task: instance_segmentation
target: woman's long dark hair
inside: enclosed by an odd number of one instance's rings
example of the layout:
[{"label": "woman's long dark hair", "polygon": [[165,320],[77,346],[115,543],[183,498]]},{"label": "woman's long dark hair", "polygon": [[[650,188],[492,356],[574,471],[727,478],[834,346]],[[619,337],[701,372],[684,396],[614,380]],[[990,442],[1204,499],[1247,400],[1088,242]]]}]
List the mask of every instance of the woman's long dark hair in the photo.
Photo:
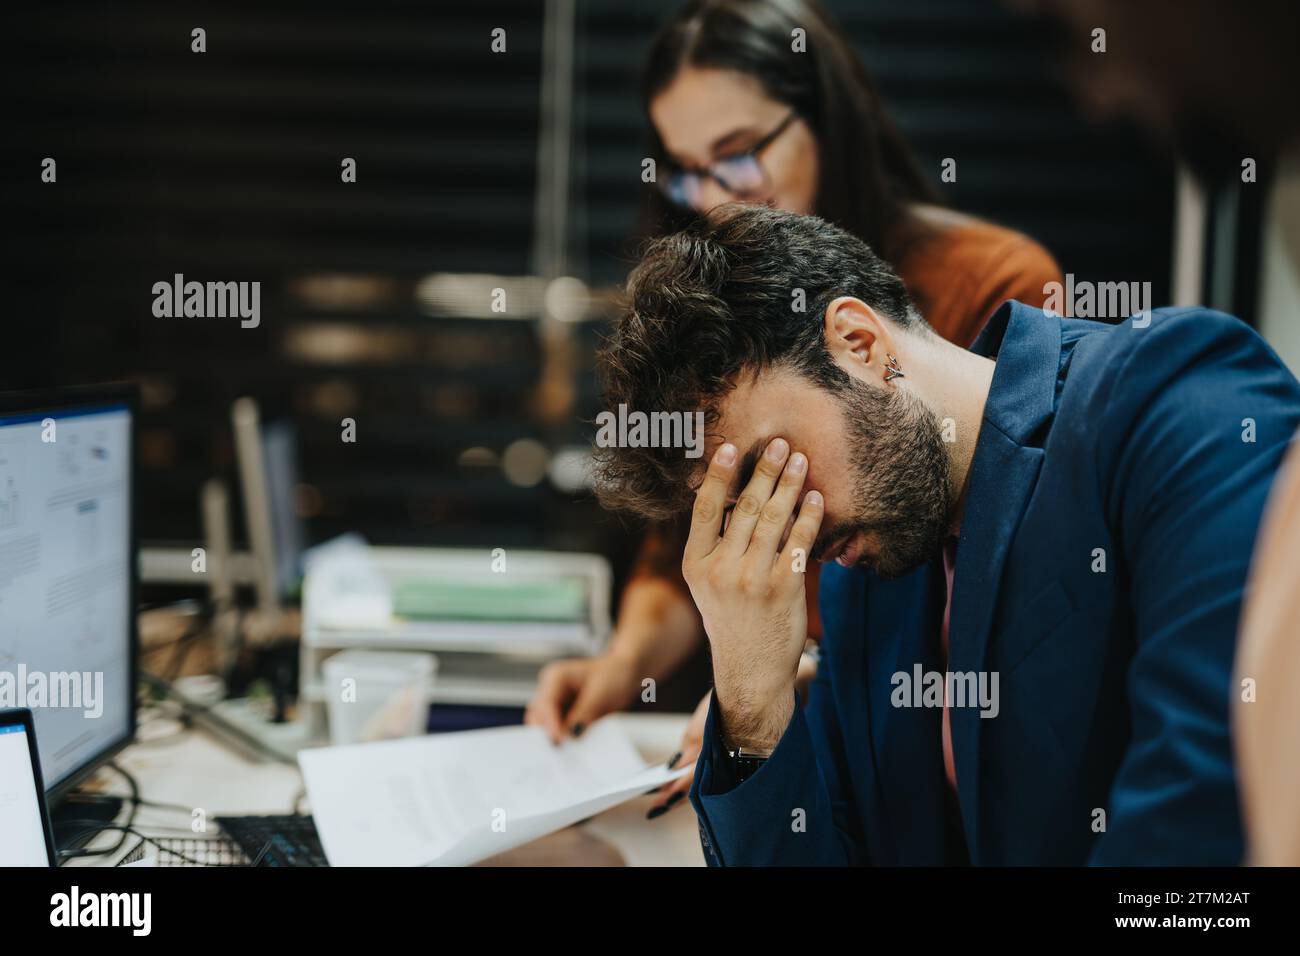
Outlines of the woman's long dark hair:
[{"label": "woman's long dark hair", "polygon": [[[819,147],[819,179],[815,213],[857,235],[886,260],[893,262],[909,230],[908,203],[936,201],[934,192],[921,173],[911,151],[886,113],[872,80],[847,39],[818,0],[692,0],[654,37],[644,71],[642,96],[647,115],[650,102],[687,66],[730,70],[755,78],[771,98],[790,106],[811,126]],[[680,226],[683,214],[654,192],[648,222],[653,232]],[[806,52],[792,51],[793,29],[805,30]],[[661,162],[665,153],[651,125],[654,147]]]}]

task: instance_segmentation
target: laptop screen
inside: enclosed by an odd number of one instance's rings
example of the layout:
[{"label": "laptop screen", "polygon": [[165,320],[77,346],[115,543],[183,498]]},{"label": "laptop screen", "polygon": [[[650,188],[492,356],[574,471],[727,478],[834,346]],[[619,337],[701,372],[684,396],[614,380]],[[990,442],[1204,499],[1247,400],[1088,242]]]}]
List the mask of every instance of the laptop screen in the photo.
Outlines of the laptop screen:
[{"label": "laptop screen", "polygon": [[34,746],[26,722],[5,722],[4,715],[0,713],[0,867],[46,867],[52,865],[47,844],[43,803],[44,795],[37,779],[34,760]]}]

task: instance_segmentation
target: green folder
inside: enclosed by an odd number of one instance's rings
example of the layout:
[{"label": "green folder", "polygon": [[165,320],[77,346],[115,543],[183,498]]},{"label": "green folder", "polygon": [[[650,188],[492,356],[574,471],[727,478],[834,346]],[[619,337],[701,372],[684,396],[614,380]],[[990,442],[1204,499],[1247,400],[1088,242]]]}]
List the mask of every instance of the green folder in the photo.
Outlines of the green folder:
[{"label": "green folder", "polygon": [[567,579],[509,582],[410,579],[395,585],[393,597],[393,610],[398,617],[420,620],[568,622],[585,620],[586,615],[586,594],[582,579]]}]

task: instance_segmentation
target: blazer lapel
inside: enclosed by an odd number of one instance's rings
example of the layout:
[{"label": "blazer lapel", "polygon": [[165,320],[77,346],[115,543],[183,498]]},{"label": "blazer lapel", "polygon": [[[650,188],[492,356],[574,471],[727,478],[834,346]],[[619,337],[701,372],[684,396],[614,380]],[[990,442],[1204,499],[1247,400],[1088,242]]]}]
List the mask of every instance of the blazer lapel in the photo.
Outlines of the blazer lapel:
[{"label": "blazer lapel", "polygon": [[935,563],[900,579],[886,580],[867,574],[869,585],[864,627],[867,649],[867,674],[873,757],[884,816],[884,837],[891,849],[890,862],[897,865],[942,865],[944,861],[944,779],[942,762],[940,713],[923,707],[893,707],[894,674],[906,675],[910,690],[917,667],[926,672],[939,668],[938,634],[944,589],[943,569]]},{"label": "blazer lapel", "polygon": [[[997,360],[968,481],[957,552],[949,636],[948,671],[980,673],[984,670],[1004,565],[1041,468],[1043,450],[1028,443],[1053,413],[1061,353],[1060,319],[1013,301],[999,308],[971,350]],[[980,863],[979,739],[982,721],[978,707],[952,708],[950,716],[959,799],[971,861]]]}]

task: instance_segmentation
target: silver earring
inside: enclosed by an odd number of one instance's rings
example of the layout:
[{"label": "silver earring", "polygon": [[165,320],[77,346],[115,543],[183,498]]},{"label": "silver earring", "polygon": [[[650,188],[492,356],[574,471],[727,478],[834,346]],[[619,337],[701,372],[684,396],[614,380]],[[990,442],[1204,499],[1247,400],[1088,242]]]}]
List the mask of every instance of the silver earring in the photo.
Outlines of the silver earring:
[{"label": "silver earring", "polygon": [[888,360],[884,381],[887,382],[891,381],[895,378],[905,377],[905,375],[899,366],[895,357],[891,354],[887,354]]}]

